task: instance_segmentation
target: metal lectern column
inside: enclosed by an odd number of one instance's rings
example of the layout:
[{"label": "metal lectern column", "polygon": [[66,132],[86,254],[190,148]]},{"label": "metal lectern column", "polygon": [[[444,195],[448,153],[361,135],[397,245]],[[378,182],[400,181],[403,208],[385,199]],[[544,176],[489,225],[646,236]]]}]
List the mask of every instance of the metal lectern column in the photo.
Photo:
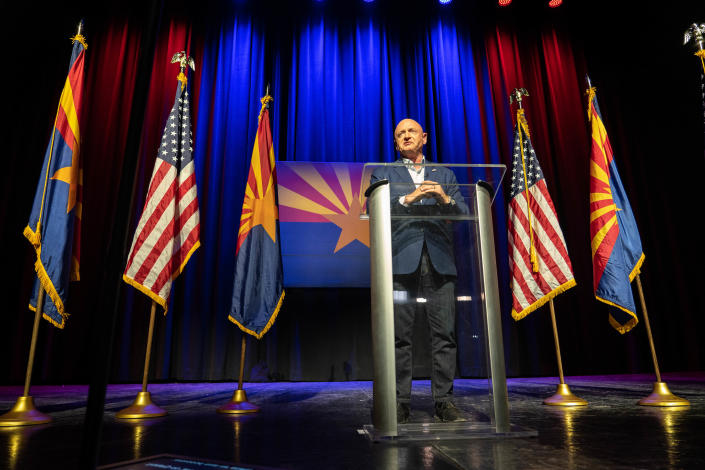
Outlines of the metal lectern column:
[{"label": "metal lectern column", "polygon": [[394,337],[393,296],[390,191],[388,181],[382,180],[368,188],[366,193],[369,217],[370,237],[371,308],[373,367],[373,424],[375,434],[379,436],[398,436],[396,412],[396,383]]},{"label": "metal lectern column", "polygon": [[486,317],[492,386],[496,431],[498,433],[510,432],[508,398],[502,334],[501,313],[499,295],[491,207],[493,190],[490,185],[480,181],[476,186],[476,209],[481,256],[483,284],[485,299],[485,313]]}]

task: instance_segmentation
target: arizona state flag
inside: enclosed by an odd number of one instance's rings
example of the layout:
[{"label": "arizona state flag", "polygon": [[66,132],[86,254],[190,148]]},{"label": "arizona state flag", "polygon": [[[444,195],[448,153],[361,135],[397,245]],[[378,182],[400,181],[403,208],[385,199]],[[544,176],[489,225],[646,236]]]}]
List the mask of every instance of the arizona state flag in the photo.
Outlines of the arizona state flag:
[{"label": "arizona state flag", "polygon": [[273,99],[268,95],[261,99],[262,104],[243,204],[236,251],[236,266],[234,280],[234,290],[229,319],[243,330],[259,339],[267,332],[274,322],[279,311],[284,297],[283,276],[278,230],[278,209],[276,199],[276,182],[275,161],[269,117],[269,104]]},{"label": "arizona state flag", "polygon": [[79,280],[80,240],[80,225],[82,206],[82,170],[79,157],[80,145],[79,115],[83,92],[85,50],[88,46],[80,32],[72,39],[73,47],[68,74],[61,96],[52,132],[46,152],[28,224],[24,230],[24,235],[34,247],[37,257],[35,264],[37,276],[30,301],[29,308],[35,312],[40,282],[47,294],[42,317],[62,329],[68,316],[65,307],[69,282]]},{"label": "arizona state flag", "polygon": [[622,334],[632,329],[638,322],[635,312],[635,304],[630,283],[639,272],[644,259],[640,237],[634,216],[617,170],[608,136],[598,107],[595,87],[589,88],[588,114],[592,130],[592,143],[590,167],[590,227],[593,269],[594,291],[597,299],[611,306],[609,320],[611,325]]}]

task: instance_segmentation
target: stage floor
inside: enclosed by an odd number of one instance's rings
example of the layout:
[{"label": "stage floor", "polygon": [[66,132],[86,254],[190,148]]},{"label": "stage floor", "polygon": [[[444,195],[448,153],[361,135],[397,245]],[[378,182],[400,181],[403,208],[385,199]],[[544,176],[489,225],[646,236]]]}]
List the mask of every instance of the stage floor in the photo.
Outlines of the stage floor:
[{"label": "stage floor", "polygon": [[[542,405],[542,400],[556,392],[557,378],[508,379],[511,424],[538,431],[538,436],[501,439],[433,440],[397,444],[371,442],[358,431],[371,421],[372,383],[366,382],[245,383],[248,400],[262,408],[258,413],[236,417],[216,413],[216,408],[230,401],[236,383],[183,383],[153,384],[149,386],[153,401],[170,412],[166,417],[143,420],[117,420],[114,414],[131,403],[140,389],[140,385],[112,385],[108,388],[99,459],[99,466],[162,454],[173,454],[236,464],[289,469],[593,469],[609,468],[674,469],[705,468],[705,373],[666,374],[663,378],[673,393],[691,401],[689,408],[660,408],[637,406],[637,401],[652,392],[653,376],[643,375],[572,377],[565,379],[574,394],[590,402],[587,407],[563,408]],[[80,452],[82,429],[88,386],[36,386],[31,389],[37,408],[53,417],[51,424],[28,427],[0,427],[0,468],[11,470],[76,468]],[[458,379],[455,383],[456,402],[470,420],[483,423],[490,418],[487,381]],[[414,381],[411,422],[432,422],[429,381]],[[9,410],[23,390],[18,386],[0,387],[0,413]]]}]

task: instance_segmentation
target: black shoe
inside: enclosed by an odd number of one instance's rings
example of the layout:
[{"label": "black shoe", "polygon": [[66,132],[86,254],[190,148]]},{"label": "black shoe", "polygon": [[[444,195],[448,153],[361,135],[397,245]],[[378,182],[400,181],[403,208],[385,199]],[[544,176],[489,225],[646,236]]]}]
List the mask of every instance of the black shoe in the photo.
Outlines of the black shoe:
[{"label": "black shoe", "polygon": [[436,402],[435,407],[435,417],[441,421],[446,422],[465,421],[465,418],[462,417],[460,412],[453,402],[448,400],[449,401],[444,401]]},{"label": "black shoe", "polygon": [[397,403],[397,424],[403,424],[408,422],[410,414],[410,406],[405,403]]}]

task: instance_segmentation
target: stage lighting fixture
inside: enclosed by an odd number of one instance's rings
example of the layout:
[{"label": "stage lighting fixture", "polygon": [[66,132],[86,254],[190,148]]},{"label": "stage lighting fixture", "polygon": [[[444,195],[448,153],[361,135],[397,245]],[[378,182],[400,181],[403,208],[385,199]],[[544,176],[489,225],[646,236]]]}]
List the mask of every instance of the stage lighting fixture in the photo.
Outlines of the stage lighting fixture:
[{"label": "stage lighting fixture", "polygon": [[447,4],[452,2],[452,0],[439,0],[439,3],[443,4]]},{"label": "stage lighting fixture", "polygon": [[511,4],[512,0],[498,0],[498,5],[501,6],[509,6],[507,5]]},{"label": "stage lighting fixture", "polygon": [[559,6],[563,3],[563,0],[550,0],[548,4],[549,7],[554,8],[558,7]]}]

